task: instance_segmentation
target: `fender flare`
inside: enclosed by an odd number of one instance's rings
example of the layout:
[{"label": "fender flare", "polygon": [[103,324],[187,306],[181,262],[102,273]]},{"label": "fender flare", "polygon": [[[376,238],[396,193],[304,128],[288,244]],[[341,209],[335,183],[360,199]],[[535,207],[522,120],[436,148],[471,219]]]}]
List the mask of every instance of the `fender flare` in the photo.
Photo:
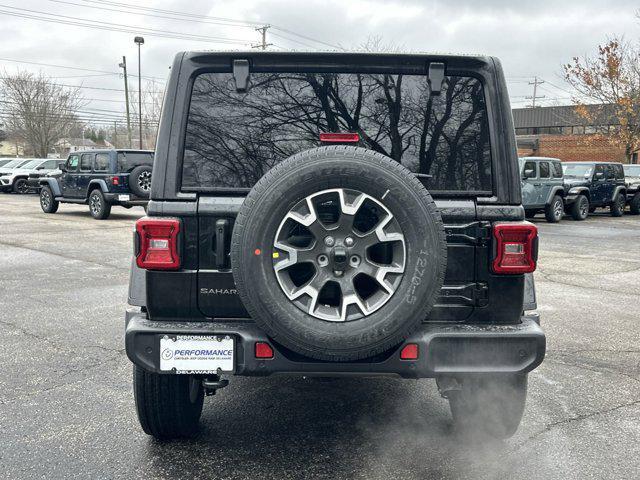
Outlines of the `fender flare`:
[{"label": "fender flare", "polygon": [[46,178],[44,179],[40,179],[39,183],[41,186],[48,185],[51,190],[55,198],[56,197],[62,197],[62,193],[58,183],[55,179],[51,178]]},{"label": "fender flare", "polygon": [[621,193],[626,197],[626,186],[620,185],[618,185],[614,191],[613,196],[612,194],[611,201],[613,202],[616,197]]},{"label": "fender flare", "polygon": [[106,182],[102,179],[94,179],[90,181],[86,191],[85,198],[88,198],[90,192],[94,189],[96,185],[101,189],[102,193],[108,193],[108,188]]},{"label": "fender flare", "polygon": [[584,186],[579,186],[581,187],[574,187],[569,189],[569,190],[573,190],[574,188],[577,190],[576,194],[585,194],[590,201],[590,191],[588,187]]},{"label": "fender flare", "polygon": [[556,186],[551,189],[551,190],[547,199],[545,203],[545,205],[550,205],[552,200],[555,195],[558,195],[564,199],[565,195],[565,191],[563,186]]}]

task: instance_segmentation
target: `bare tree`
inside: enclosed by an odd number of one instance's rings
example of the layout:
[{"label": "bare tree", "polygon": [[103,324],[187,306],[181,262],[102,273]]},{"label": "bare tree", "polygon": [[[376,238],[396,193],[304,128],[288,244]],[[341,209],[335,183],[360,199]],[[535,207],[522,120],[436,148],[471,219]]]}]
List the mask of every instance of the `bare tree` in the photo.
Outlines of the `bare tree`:
[{"label": "bare tree", "polygon": [[13,75],[4,72],[0,85],[7,127],[24,141],[37,156],[46,157],[52,150],[54,144],[61,138],[67,136],[70,128],[76,121],[76,112],[85,104],[78,89],[71,89],[58,84],[42,74],[36,74],[25,72],[19,72]]},{"label": "bare tree", "polygon": [[[614,38],[603,45],[599,45],[597,54],[580,58],[575,56],[572,62],[563,66],[567,82],[574,87],[581,97],[574,99],[577,105],[576,113],[586,121],[592,124],[597,123],[597,119],[606,116],[613,116],[620,127],[606,136],[612,144],[623,147],[628,160],[640,146],[640,50],[622,39]],[[588,103],[598,103],[599,107],[588,105]]]},{"label": "bare tree", "polygon": [[[163,85],[156,81],[152,80],[144,83],[142,89],[142,116],[143,138],[143,145],[147,148],[154,148],[159,124],[164,94]],[[129,95],[130,99],[129,102],[131,113],[132,125],[137,125],[138,121],[138,91],[132,91]],[[133,133],[138,130],[132,126]]]}]

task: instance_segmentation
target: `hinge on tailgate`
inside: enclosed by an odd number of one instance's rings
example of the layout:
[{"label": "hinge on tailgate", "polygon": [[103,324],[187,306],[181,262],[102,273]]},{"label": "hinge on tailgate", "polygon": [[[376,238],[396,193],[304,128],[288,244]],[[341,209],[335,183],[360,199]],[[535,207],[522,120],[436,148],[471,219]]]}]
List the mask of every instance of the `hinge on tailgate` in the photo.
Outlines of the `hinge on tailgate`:
[{"label": "hinge on tailgate", "polygon": [[437,303],[443,305],[462,305],[483,307],[489,304],[489,289],[486,283],[479,282],[460,285],[446,285],[442,287],[441,294]]},{"label": "hinge on tailgate", "polygon": [[233,77],[235,81],[236,88],[236,92],[244,93],[248,90],[249,80],[249,61],[244,59],[238,59],[233,61]]},{"label": "hinge on tailgate", "polygon": [[474,298],[475,302],[475,306],[483,307],[488,305],[489,301],[488,294],[489,291],[487,283],[476,283],[475,286]]},{"label": "hinge on tailgate", "polygon": [[431,94],[435,95],[439,95],[442,89],[442,84],[444,80],[445,72],[445,64],[443,63],[434,62],[429,64],[428,69],[428,80],[430,86]]},{"label": "hinge on tailgate", "polygon": [[476,222],[460,225],[445,225],[445,231],[448,243],[465,243],[482,246],[487,244],[488,241],[491,237],[491,226],[490,222],[481,221],[483,222]]}]

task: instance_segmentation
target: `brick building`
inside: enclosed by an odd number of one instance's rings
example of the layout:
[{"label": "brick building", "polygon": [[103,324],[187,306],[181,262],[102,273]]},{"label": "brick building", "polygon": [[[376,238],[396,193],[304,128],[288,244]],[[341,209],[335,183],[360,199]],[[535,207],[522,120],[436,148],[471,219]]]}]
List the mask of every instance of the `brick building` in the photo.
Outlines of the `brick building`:
[{"label": "brick building", "polygon": [[[514,109],[513,114],[519,156],[543,156],[559,158],[564,161],[613,161],[627,163],[627,159],[623,148],[612,144],[609,139],[609,134],[619,129],[619,124],[613,113],[613,109],[606,105],[598,105],[589,108],[590,122],[577,114],[574,106],[539,107]],[[639,163],[638,152],[633,154],[632,163]]]}]

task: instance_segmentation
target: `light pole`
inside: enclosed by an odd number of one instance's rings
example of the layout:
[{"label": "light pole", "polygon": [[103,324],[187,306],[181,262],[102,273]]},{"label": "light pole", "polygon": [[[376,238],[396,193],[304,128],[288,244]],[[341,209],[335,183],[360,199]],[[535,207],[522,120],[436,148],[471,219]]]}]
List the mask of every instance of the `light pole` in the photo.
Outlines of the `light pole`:
[{"label": "light pole", "polygon": [[141,45],[144,44],[144,38],[140,36],[135,36],[134,41],[138,46],[138,68],[139,98],[139,148],[141,149],[143,148],[142,131],[142,112],[141,89]]},{"label": "light pole", "polygon": [[125,99],[126,108],[127,126],[128,144],[129,148],[132,148],[131,141],[131,129],[130,118],[129,103],[128,80],[127,73],[126,56],[122,56],[123,60],[119,65],[120,68],[123,68],[124,72]]}]

